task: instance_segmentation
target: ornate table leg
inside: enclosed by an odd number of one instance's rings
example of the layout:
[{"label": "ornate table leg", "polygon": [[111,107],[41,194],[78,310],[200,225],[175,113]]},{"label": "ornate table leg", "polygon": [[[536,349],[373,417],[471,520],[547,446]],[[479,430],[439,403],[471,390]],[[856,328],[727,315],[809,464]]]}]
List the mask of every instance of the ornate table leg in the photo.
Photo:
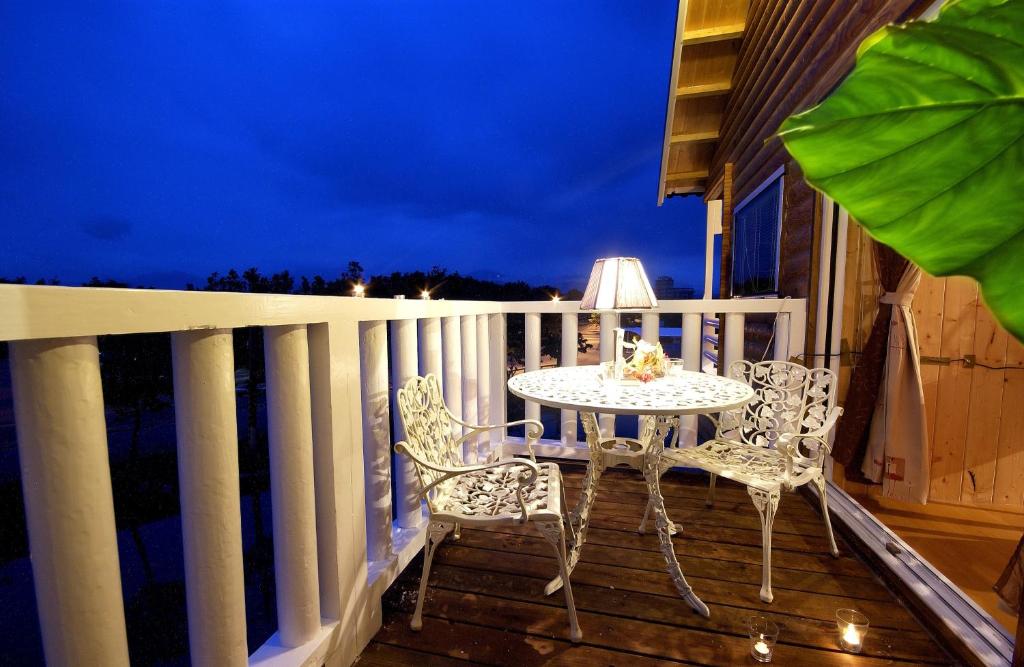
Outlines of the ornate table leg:
[{"label": "ornate table leg", "polygon": [[[581,550],[585,542],[590,512],[596,496],[600,479],[605,467],[605,461],[600,448],[600,431],[595,413],[580,413],[587,440],[590,455],[590,459],[579,498],[575,507],[569,514],[570,525],[566,570],[570,575],[579,559]],[[551,595],[562,587],[562,577],[558,576],[545,586],[545,595]]]},{"label": "ornate table leg", "polygon": [[686,580],[674,552],[670,531],[671,523],[667,516],[662,495],[660,491],[661,455],[664,449],[664,440],[673,424],[669,417],[648,417],[644,419],[641,437],[646,444],[643,469],[644,476],[647,483],[650,500],[655,519],[661,550],[666,562],[668,571],[677,589],[681,595],[693,609],[705,617],[709,617],[710,613],[707,607],[694,592]]}]

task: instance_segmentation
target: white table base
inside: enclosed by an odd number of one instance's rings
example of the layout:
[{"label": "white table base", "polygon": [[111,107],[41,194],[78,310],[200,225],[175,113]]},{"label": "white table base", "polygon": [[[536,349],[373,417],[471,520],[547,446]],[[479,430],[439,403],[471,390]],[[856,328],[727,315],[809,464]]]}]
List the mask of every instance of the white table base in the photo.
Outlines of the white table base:
[{"label": "white table base", "polygon": [[[624,463],[643,472],[649,495],[649,509],[653,510],[661,550],[669,573],[679,593],[693,609],[706,618],[710,615],[708,607],[693,591],[684,576],[674,551],[671,536],[675,529],[667,514],[660,488],[660,478],[664,471],[661,456],[666,438],[677,420],[670,416],[644,416],[640,435],[636,441],[616,441],[612,438],[602,439],[595,412],[580,412],[590,453],[590,459],[577,505],[570,513],[571,529],[567,569],[571,573],[578,562],[582,548],[585,543],[590,514],[596,496],[603,471],[610,465]],[[557,577],[545,587],[545,594],[550,595],[562,587],[562,577]],[[624,448],[607,449],[601,445],[611,442],[627,443]],[[637,446],[630,446],[629,442],[634,442]]]}]

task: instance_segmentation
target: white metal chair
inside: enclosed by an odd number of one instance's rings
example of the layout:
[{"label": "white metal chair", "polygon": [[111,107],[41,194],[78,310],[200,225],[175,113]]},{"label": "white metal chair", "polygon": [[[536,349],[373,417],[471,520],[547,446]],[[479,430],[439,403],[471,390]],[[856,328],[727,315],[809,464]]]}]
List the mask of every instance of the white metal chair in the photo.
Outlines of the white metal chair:
[{"label": "white metal chair", "polygon": [[745,407],[720,414],[715,437],[693,449],[666,449],[663,458],[663,470],[673,466],[699,467],[711,473],[707,505],[713,505],[716,475],[745,484],[752,500],[760,515],[762,530],[763,560],[761,599],[769,604],[773,599],[771,584],[771,533],[782,490],[790,491],[809,482],[816,485],[832,556],[839,556],[828,513],[823,465],[830,450],[828,436],[842,413],[842,408],[835,406],[837,386],[835,373],[825,368],[808,369],[798,364],[780,361],[747,362],[738,360],[729,367],[729,376],[747,383],[755,389],[755,397]]},{"label": "white metal chair", "polygon": [[[572,641],[579,641],[582,637],[578,622],[567,569],[565,526],[572,526],[564,514],[566,504],[560,471],[556,463],[536,463],[532,445],[543,433],[543,425],[535,420],[522,420],[499,425],[470,425],[453,416],[444,403],[436,377],[431,374],[412,378],[397,393],[397,401],[406,439],[395,444],[396,451],[409,457],[414,462],[421,486],[420,494],[426,499],[430,515],[425,545],[423,571],[411,629],[422,629],[422,610],[432,560],[438,546],[448,534],[458,530],[461,525],[487,525],[535,523],[539,531],[552,546],[559,563],[559,574],[563,580]],[[488,460],[481,464],[467,465],[463,458],[463,443],[486,431],[514,425],[525,425],[530,459],[518,458]],[[456,424],[469,430],[457,439],[453,432]]]}]

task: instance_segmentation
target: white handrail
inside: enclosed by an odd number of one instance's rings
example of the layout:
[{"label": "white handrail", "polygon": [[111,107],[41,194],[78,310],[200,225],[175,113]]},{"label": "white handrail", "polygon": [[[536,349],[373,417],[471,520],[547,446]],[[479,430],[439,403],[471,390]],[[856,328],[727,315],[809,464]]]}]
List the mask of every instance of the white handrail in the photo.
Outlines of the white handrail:
[{"label": "white handrail", "polygon": [[[468,422],[506,422],[507,314],[524,314],[526,364],[531,370],[541,364],[541,316],[561,315],[563,364],[576,364],[579,302],[474,302],[0,285],[0,341],[12,341],[12,359],[26,361],[40,349],[44,364],[19,366],[14,394],[19,436],[44,458],[21,456],[24,477],[46,476],[58,426],[43,424],[35,416],[59,395],[44,388],[68,385],[93,401],[102,396],[95,365],[62,363],[59,350],[83,340],[95,358],[95,335],[170,332],[180,342],[230,336],[230,329],[252,326],[268,328],[268,408],[271,412],[276,511],[288,513],[275,523],[274,537],[287,551],[277,558],[281,631],[249,661],[273,655],[274,665],[310,664],[333,652],[350,663],[380,625],[380,595],[422,545],[423,535],[414,479],[396,469],[396,496],[391,495],[391,445],[402,433],[391,434],[387,344],[392,343],[391,379],[396,386],[412,375],[430,370],[443,379],[444,395],[454,413]],[[700,370],[704,356],[717,362],[719,348],[725,360],[742,359],[746,313],[777,314],[773,354],[784,359],[802,353],[806,315],[804,299],[718,300],[663,300],[657,312],[643,316],[643,336],[656,339],[658,314],[682,315],[682,355],[687,369]],[[75,554],[74,559],[47,558],[33,550],[33,567],[53,566],[35,581],[41,597],[66,579],[72,561],[75,580],[117,584],[116,540],[110,529],[93,531],[93,542],[72,544],[72,536],[45,525],[46,517],[29,516],[30,543],[47,531],[51,554]],[[203,624],[207,611],[195,611],[189,604],[195,655],[216,655],[218,637],[240,636],[237,605],[225,607],[223,631]],[[216,545],[202,526],[186,526],[186,534],[196,536],[185,557],[193,563],[216,563],[226,580],[239,578],[238,557],[219,558],[217,548],[238,551],[230,544]],[[87,479],[82,484],[26,485],[27,503],[75,504],[79,498],[104,498],[110,494]],[[101,628],[105,662],[118,664],[125,631],[118,584]],[[542,440],[536,447],[539,455],[584,458],[587,450],[575,441],[576,413],[562,413],[562,441]],[[184,389],[224,374],[216,363],[181,368],[187,353],[177,353],[175,380]],[[199,477],[226,474],[220,458],[208,466],[197,459],[183,468],[182,489],[201,488]],[[80,618],[44,622],[46,649],[65,632],[81,632]],[[196,410],[225,398],[191,396],[191,412],[180,395],[181,418],[199,428],[204,423]],[[614,312],[601,315],[601,359],[611,359],[610,332],[620,321]],[[90,462],[107,471],[103,433],[90,439]],[[488,444],[517,454],[525,445],[497,431]],[[233,504],[219,506],[216,521],[230,521]],[[693,442],[695,425],[687,422],[682,444]],[[86,370],[95,377],[87,384],[70,382]],[[400,529],[391,530],[390,517],[397,503]],[[90,656],[79,652],[64,662],[89,662]],[[724,340],[713,334],[721,318],[726,323]],[[92,519],[112,524],[112,517],[100,511]],[[206,582],[219,573],[201,564]],[[210,587],[197,580],[188,583],[189,591]],[[95,423],[96,414],[66,416]],[[190,437],[186,424],[179,424],[183,443]],[[528,406],[528,416],[540,413],[536,406]],[[183,504],[183,521],[193,515]],[[601,424],[610,431],[614,424],[607,418]],[[33,498],[43,492],[61,497]]]}]

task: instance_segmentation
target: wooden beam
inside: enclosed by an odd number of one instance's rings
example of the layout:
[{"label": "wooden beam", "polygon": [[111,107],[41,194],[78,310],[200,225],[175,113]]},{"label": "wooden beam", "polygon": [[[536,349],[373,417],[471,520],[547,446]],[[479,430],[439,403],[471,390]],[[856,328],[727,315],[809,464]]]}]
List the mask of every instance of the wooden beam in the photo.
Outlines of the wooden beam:
[{"label": "wooden beam", "polygon": [[685,31],[683,38],[683,46],[712,42],[740,39],[744,33],[745,23],[718,26],[697,30]]},{"label": "wooden beam", "polygon": [[676,91],[676,98],[692,98],[722,95],[727,94],[732,88],[732,81],[719,81],[714,83],[679,86]]},{"label": "wooden beam", "polygon": [[733,163],[727,162],[724,167],[723,180],[723,191],[722,234],[720,270],[720,284],[719,299],[731,299],[732,239],[733,176],[734,168]]},{"label": "wooden beam", "polygon": [[682,48],[682,39],[684,35],[687,4],[687,0],[678,0],[676,26],[672,64],[670,74],[666,118],[664,130],[663,146],[658,185],[658,206],[662,205],[665,197],[666,178],[670,157],[671,137],[676,106],[675,90],[677,85]]},{"label": "wooden beam", "polygon": [[666,175],[666,183],[670,182],[686,180],[692,180],[706,178],[708,177],[708,169],[701,169],[703,170],[698,170],[683,172],[671,173]]},{"label": "wooden beam", "polygon": [[719,133],[717,129],[715,130],[700,132],[685,132],[671,135],[671,144],[690,143],[697,143],[713,141],[719,139]]}]

